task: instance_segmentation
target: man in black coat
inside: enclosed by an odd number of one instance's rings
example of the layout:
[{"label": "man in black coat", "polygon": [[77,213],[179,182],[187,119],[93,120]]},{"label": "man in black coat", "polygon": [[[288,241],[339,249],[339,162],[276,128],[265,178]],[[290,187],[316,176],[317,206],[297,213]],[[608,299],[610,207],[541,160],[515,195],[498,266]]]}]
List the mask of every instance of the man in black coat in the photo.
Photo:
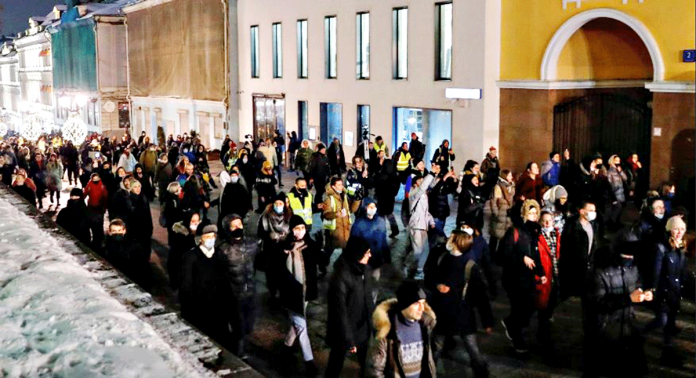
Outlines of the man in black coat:
[{"label": "man in black coat", "polygon": [[316,187],[315,204],[318,205],[323,202],[323,195],[325,191],[325,187],[329,179],[331,170],[327,156],[326,147],[320,142],[316,147],[317,152],[314,153],[311,158],[309,164],[309,182],[310,186],[314,185]]},{"label": "man in black coat", "polygon": [[338,138],[334,138],[327,152],[329,163],[331,170],[331,175],[340,175],[346,172],[346,162],[344,153],[342,145]]},{"label": "man in black coat", "polygon": [[142,191],[142,185],[136,180],[132,180],[130,186],[130,199],[128,203],[130,207],[128,211],[129,216],[126,222],[131,231],[131,235],[133,239],[140,243],[142,248],[145,253],[144,258],[149,262],[151,247],[151,241],[153,233],[153,224],[151,212],[148,199]]},{"label": "man in black coat", "polygon": [[439,162],[432,162],[431,169],[436,178],[431,185],[428,194],[429,210],[435,221],[435,232],[438,236],[445,237],[444,227],[446,219],[450,214],[449,195],[455,193],[458,182],[455,171],[442,170]]},{"label": "man in black coat", "polygon": [[215,247],[217,232],[217,226],[209,225],[202,228],[199,244],[183,256],[182,264],[181,283],[179,291],[179,298],[181,306],[181,314],[183,318],[228,349],[231,345],[231,334],[229,330],[235,315],[233,314],[234,308],[230,300],[233,296],[229,273],[229,260],[221,249]]},{"label": "man in black coat", "polygon": [[82,191],[78,188],[73,188],[70,193],[70,198],[68,201],[67,206],[60,211],[56,219],[56,223],[78,239],[78,240],[87,245],[89,245],[91,240],[89,218],[87,208],[82,197]]},{"label": "man in black coat", "polygon": [[217,224],[225,230],[225,228],[222,224],[222,220],[228,215],[235,214],[239,215],[243,219],[248,212],[252,210],[252,197],[250,193],[240,181],[240,177],[239,171],[233,169],[230,173],[230,182],[226,184],[221,195],[219,217],[221,223]]},{"label": "man in black coat", "polygon": [[425,146],[419,139],[416,133],[414,131],[411,135],[411,141],[409,146],[409,150],[414,161],[423,160],[425,152]]},{"label": "man in black coat", "polygon": [[232,330],[232,344],[234,353],[241,358],[245,358],[245,337],[252,332],[254,326],[256,309],[256,286],[254,261],[259,249],[258,241],[249,237],[244,237],[244,228],[242,216],[235,214],[229,214],[222,221],[222,241],[218,247],[228,260],[228,273],[233,296],[230,298],[233,307]]},{"label": "man in black coat", "polygon": [[377,159],[374,161],[369,169],[375,175],[373,181],[375,184],[376,199],[378,204],[378,209],[379,215],[385,217],[389,222],[391,230],[390,238],[396,237],[399,233],[399,229],[394,214],[395,197],[396,197],[400,187],[400,183],[394,165],[386,155],[384,151],[380,150],[377,154]]},{"label": "man in black coat", "polygon": [[364,371],[368,345],[371,335],[371,315],[374,310],[372,275],[368,262],[371,257],[369,243],[363,239],[351,237],[344,251],[334,265],[334,272],[329,285],[328,296],[327,342],[331,349],[325,377],[338,377],[343,367],[346,353],[356,354],[362,371]]},{"label": "man in black coat", "polygon": [[589,272],[593,269],[595,253],[599,237],[595,220],[597,215],[595,205],[587,201],[582,203],[579,209],[579,215],[568,220],[564,228],[561,240],[563,240],[559,262],[559,281],[562,292],[562,298],[573,296],[585,297],[586,284]]},{"label": "man in black coat", "polygon": [[149,263],[144,263],[143,252],[139,244],[133,240],[127,237],[127,226],[121,219],[113,219],[109,225],[109,232],[107,236],[103,253],[104,257],[116,268],[142,287],[147,290],[149,285],[150,271]]}]

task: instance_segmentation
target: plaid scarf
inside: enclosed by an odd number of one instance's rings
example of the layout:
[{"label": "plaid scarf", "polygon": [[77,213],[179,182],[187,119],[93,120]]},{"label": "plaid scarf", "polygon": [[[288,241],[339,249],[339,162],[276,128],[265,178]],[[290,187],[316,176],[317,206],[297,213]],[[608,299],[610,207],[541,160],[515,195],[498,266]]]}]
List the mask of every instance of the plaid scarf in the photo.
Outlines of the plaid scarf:
[{"label": "plaid scarf", "polygon": [[542,234],[546,242],[549,247],[552,260],[554,278],[558,276],[558,267],[557,244],[557,232],[555,228],[548,233],[542,229]]}]

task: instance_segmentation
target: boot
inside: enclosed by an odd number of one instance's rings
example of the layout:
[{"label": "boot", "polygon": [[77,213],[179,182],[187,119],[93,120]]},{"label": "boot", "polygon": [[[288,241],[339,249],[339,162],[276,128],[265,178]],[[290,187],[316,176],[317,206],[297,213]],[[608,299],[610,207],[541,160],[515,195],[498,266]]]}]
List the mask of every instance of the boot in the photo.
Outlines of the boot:
[{"label": "boot", "polygon": [[318,374],[318,370],[316,365],[313,360],[309,360],[311,361],[306,361],[304,362],[305,368],[305,375],[308,377],[316,377]]}]

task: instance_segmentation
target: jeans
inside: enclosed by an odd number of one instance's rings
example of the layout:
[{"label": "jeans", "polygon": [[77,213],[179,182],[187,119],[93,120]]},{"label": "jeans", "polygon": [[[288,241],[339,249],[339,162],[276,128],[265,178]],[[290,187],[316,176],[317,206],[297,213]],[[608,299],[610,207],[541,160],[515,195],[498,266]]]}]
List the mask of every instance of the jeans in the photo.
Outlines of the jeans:
[{"label": "jeans", "polygon": [[[313,361],[313,355],[309,337],[308,336],[307,322],[305,316],[301,314],[289,311],[289,316],[291,324],[291,328],[285,338],[285,345],[290,347],[294,344],[296,339],[299,339],[304,361]],[[305,303],[305,309],[306,307],[306,301]]]},{"label": "jeans", "polygon": [[412,249],[413,249],[410,266],[416,268],[416,279],[423,279],[423,274],[424,266],[427,260],[429,253],[429,249],[428,234],[426,230],[411,229],[409,231]]},{"label": "jeans", "polygon": [[[465,334],[463,333],[459,335],[466,350],[470,357],[472,368],[483,367],[487,365],[487,362],[481,353],[477,343],[476,334]],[[456,335],[436,335],[433,338],[433,348],[434,356],[437,362],[450,345],[455,345],[455,339]]]}]

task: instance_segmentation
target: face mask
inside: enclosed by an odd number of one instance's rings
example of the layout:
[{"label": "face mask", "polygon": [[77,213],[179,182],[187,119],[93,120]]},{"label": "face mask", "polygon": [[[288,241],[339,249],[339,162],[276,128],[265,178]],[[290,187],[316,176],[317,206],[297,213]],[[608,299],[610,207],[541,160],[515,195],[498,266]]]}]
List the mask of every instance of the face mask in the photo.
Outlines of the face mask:
[{"label": "face mask", "polygon": [[275,206],[274,204],[273,208],[274,210],[277,214],[282,214],[284,209],[284,206]]},{"label": "face mask", "polygon": [[244,163],[247,163],[248,162],[248,158],[246,156],[242,159]]},{"label": "face mask", "polygon": [[302,240],[304,237],[306,233],[306,230],[297,231],[293,230],[293,234],[296,240]]},{"label": "face mask", "polygon": [[664,213],[658,213],[654,215],[658,220],[662,220],[664,217]]},{"label": "face mask", "polygon": [[120,242],[124,240],[125,235],[121,234],[115,234],[110,237],[116,242]]},{"label": "face mask", "polygon": [[197,231],[196,230],[199,224],[197,223],[191,223],[189,228],[193,231]]},{"label": "face mask", "polygon": [[206,249],[211,250],[214,248],[216,239],[208,239],[204,241],[204,245]]},{"label": "face mask", "polygon": [[242,237],[243,235],[243,229],[241,228],[239,228],[232,231],[231,232],[231,237],[237,239]]},{"label": "face mask", "polygon": [[549,233],[555,229],[552,227],[545,227],[543,228],[542,228],[544,232],[548,234]]},{"label": "face mask", "polygon": [[447,251],[451,252],[452,250],[453,252],[454,248],[452,244],[450,243],[446,243],[446,247]]},{"label": "face mask", "polygon": [[596,212],[588,212],[587,215],[587,220],[592,221],[594,221],[596,218]]},{"label": "face mask", "polygon": [[374,216],[376,214],[377,210],[376,208],[368,208],[367,210],[367,214],[370,216]]},{"label": "face mask", "polygon": [[305,187],[305,189],[300,189],[298,190],[300,194],[304,195],[305,197],[308,193],[308,191]]},{"label": "face mask", "polygon": [[342,194],[343,190],[342,189],[338,190],[340,189],[335,189],[336,193],[338,194]]},{"label": "face mask", "polygon": [[667,198],[674,198],[675,194],[675,193],[670,192],[666,194]]},{"label": "face mask", "polygon": [[231,182],[233,183],[237,183],[239,181],[239,177],[237,176],[232,176],[231,178]]},{"label": "face mask", "polygon": [[473,237],[474,232],[472,228],[468,228],[468,227],[466,228],[462,228],[461,230],[469,235],[472,235]]}]

